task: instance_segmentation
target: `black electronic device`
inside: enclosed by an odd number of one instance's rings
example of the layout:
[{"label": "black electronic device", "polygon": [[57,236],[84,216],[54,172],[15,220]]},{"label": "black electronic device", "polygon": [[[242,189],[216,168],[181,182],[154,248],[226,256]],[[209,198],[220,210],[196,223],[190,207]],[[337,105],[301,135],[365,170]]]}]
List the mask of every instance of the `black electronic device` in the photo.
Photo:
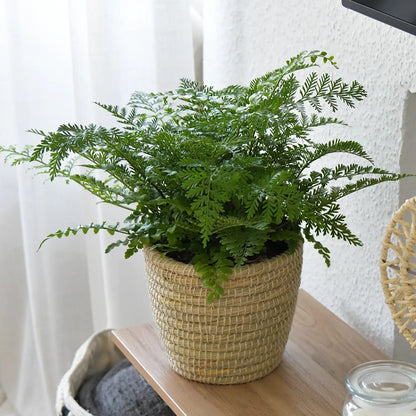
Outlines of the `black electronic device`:
[{"label": "black electronic device", "polygon": [[343,6],[361,13],[375,19],[412,34],[416,36],[416,0],[342,0]]}]

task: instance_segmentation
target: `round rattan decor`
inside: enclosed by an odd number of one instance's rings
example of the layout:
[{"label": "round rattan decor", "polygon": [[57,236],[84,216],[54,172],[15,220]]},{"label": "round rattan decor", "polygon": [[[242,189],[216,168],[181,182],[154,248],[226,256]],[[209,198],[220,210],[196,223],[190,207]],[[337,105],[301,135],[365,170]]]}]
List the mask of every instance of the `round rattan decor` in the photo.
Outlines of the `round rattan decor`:
[{"label": "round rattan decor", "polygon": [[393,216],[391,221],[387,229],[386,234],[382,243],[382,250],[380,264],[381,280],[386,302],[390,309],[394,321],[400,332],[407,340],[412,348],[416,350],[416,255],[415,251],[416,245],[416,197],[407,200]]},{"label": "round rattan decor", "polygon": [[162,258],[158,252],[145,248],[144,250],[153,315],[161,342],[173,370],[188,379],[211,384],[232,384],[245,383],[261,378],[273,371],[280,363],[287,341],[295,309],[300,280],[302,261],[302,244],[293,254],[285,253],[263,262],[244,266],[234,271],[224,286],[225,292],[220,299],[209,304],[206,299],[207,293],[193,267],[166,257]]}]

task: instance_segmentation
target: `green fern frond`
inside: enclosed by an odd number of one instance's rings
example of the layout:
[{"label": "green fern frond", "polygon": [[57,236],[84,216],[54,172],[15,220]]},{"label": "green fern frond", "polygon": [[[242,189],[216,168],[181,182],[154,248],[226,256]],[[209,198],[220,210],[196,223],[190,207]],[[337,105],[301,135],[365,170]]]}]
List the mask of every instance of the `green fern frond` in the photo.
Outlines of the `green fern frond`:
[{"label": "green fern frond", "polygon": [[[330,154],[337,153],[343,153],[353,155],[364,159],[373,164],[373,160],[358,142],[347,140],[334,139],[325,143],[321,143],[316,145],[310,146],[311,149],[302,149],[299,153],[301,156],[302,164],[299,165],[299,170],[298,175],[311,166],[312,163]],[[378,173],[375,170],[374,173]]]},{"label": "green fern frond", "polygon": [[267,224],[256,219],[248,219],[244,217],[240,218],[232,216],[220,216],[215,222],[213,228],[212,233],[217,234],[222,232],[227,229],[239,227],[243,227],[247,229],[253,229],[262,231],[267,229]]},{"label": "green fern frond", "polygon": [[252,228],[248,229],[244,227],[233,227],[222,230],[219,234],[220,240],[225,249],[232,257],[236,266],[241,266],[246,262],[248,258],[260,252],[269,238],[268,230],[261,230]]},{"label": "green fern frond", "polygon": [[333,187],[331,191],[327,196],[330,201],[335,201],[340,199],[348,195],[369,187],[386,182],[391,181],[397,181],[404,178],[409,177],[414,175],[402,174],[396,174],[392,173],[386,174],[379,174],[375,173],[380,177],[374,178],[363,178],[359,180],[352,184],[348,184],[342,187]]},{"label": "green fern frond", "polygon": [[317,241],[311,232],[309,227],[305,227],[303,231],[303,233],[307,241],[313,244],[314,249],[320,254],[321,254],[324,259],[327,266],[329,267],[330,265],[330,250],[321,243],[321,242]]},{"label": "green fern frond", "polygon": [[300,90],[302,100],[306,97],[311,95],[313,91],[315,91],[317,85],[318,77],[317,73],[316,72],[312,72],[306,79]]},{"label": "green fern frond", "polygon": [[80,225],[76,227],[68,227],[63,230],[59,230],[46,236],[39,245],[38,250],[42,247],[45,242],[53,238],[60,238],[78,234],[80,232],[86,235],[89,231],[93,231],[96,235],[99,231],[106,230],[110,235],[114,235],[117,231],[117,233],[128,234],[128,232],[117,223],[113,225],[109,225],[105,222],[98,224],[92,223],[85,225]]}]

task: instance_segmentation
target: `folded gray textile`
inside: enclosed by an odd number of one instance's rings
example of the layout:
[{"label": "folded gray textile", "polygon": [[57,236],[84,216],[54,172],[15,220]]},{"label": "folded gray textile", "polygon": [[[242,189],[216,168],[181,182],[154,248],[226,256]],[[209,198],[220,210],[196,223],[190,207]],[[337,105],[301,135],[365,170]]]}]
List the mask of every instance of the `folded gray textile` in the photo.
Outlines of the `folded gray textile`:
[{"label": "folded gray textile", "polygon": [[85,380],[78,391],[76,399],[80,406],[95,416],[174,416],[173,412],[127,359],[123,359],[113,366],[110,370],[97,373]]}]

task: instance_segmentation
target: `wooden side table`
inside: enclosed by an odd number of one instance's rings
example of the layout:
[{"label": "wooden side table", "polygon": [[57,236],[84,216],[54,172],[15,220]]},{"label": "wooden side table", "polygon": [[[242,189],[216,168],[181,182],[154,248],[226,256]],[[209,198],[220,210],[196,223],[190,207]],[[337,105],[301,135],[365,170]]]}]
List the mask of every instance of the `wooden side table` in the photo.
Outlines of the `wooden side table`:
[{"label": "wooden side table", "polygon": [[288,344],[281,364],[274,372],[260,380],[245,384],[225,386],[211,385],[190,381],[180,376],[170,369],[167,359],[162,349],[155,329],[152,324],[148,324],[113,331],[113,340],[123,353],[177,415],[186,416],[340,416],[345,393],[344,380],[347,372],[354,366],[363,362],[389,358],[305,292],[301,290],[299,294],[296,312]]}]

